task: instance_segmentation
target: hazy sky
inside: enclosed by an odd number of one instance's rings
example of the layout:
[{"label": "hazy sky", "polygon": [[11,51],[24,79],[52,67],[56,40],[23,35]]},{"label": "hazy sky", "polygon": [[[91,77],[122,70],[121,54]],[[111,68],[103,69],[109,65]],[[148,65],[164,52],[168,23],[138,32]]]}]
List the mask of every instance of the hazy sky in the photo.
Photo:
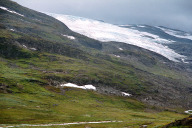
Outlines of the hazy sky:
[{"label": "hazy sky", "polygon": [[179,29],[192,32],[192,0],[13,0],[20,4],[35,10],[43,12],[47,12],[72,15],[78,16],[95,19],[115,24],[143,24],[163,26]]}]

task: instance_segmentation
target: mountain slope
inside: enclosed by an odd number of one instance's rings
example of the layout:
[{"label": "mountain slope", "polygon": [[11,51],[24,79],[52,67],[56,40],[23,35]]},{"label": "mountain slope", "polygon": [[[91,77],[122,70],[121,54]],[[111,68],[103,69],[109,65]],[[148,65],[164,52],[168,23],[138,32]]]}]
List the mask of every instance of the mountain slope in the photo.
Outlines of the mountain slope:
[{"label": "mountain slope", "polygon": [[[73,82],[80,85],[91,84],[95,84],[102,93],[112,93],[119,95],[117,92],[122,91],[129,92],[139,99],[146,102],[153,104],[163,105],[167,104],[171,105],[173,103],[167,103],[171,100],[177,104],[185,99],[185,103],[181,106],[188,106],[190,99],[186,98],[190,93],[190,85],[191,77],[184,71],[185,67],[179,66],[162,56],[150,51],[127,44],[116,42],[101,42],[94,40],[73,32],[62,23],[53,18],[41,13],[36,12],[16,4],[16,3],[3,0],[1,3],[1,26],[1,47],[1,56],[8,59],[10,58],[15,59],[29,58],[28,63],[34,67],[32,68],[45,72],[57,72],[57,75],[51,74],[42,77],[48,82],[56,81],[57,85],[64,82]],[[66,68],[58,61],[63,61],[55,55],[42,55],[46,52],[47,53],[63,55],[65,56],[74,58],[73,62],[78,65],[75,70],[73,66]],[[49,66],[41,62],[38,58],[46,61],[47,56],[51,59]],[[58,69],[53,68],[55,63],[51,62],[57,61]],[[186,92],[186,96],[182,96],[182,92]],[[70,69],[72,70],[69,73],[65,74]],[[63,72],[58,72],[55,70],[60,70]],[[40,64],[35,64],[34,62],[38,62]],[[167,102],[163,101],[168,98]],[[50,71],[46,71],[48,67]],[[12,7],[9,7],[10,3]],[[178,97],[175,96],[177,93]]]},{"label": "mountain slope", "polygon": [[191,39],[192,35],[191,33],[184,32],[179,30],[176,30],[160,26],[156,27],[158,26],[139,25],[131,25],[127,26],[121,26],[123,27],[132,29],[137,30],[142,32],[146,32],[152,34],[154,34],[161,38],[168,40],[172,40],[173,42],[169,44],[167,44],[165,45],[172,49],[176,52],[185,56],[186,56],[184,63],[190,63],[191,61],[191,53],[192,37]]},{"label": "mountain slope", "polygon": [[[158,110],[147,107],[139,101],[159,107],[156,109],[169,108],[179,109],[181,111],[192,106],[191,93],[192,88],[191,85],[192,79],[189,71],[187,73],[187,66],[171,61],[165,57],[154,52],[139,47],[124,43],[116,42],[102,42],[71,31],[66,25],[50,16],[23,7],[14,2],[7,0],[1,0],[0,5],[0,35],[0,76],[1,108],[5,111],[0,113],[2,122],[15,123],[19,122],[18,117],[22,120],[30,117],[29,122],[37,123],[43,115],[44,122],[65,121],[79,121],[92,120],[87,117],[82,117],[82,115],[86,115],[86,111],[90,111],[89,115],[92,113],[97,115],[95,120],[105,119],[114,120],[115,116],[110,118],[112,111],[107,111],[110,107],[115,109],[115,115],[122,114],[121,106],[124,106],[122,111],[130,111],[134,116],[135,108],[139,111],[146,111],[149,109],[156,112]],[[73,83],[79,85],[85,85],[90,84],[96,86],[97,92],[77,90],[73,92],[72,88],[63,88],[59,85],[66,83]],[[66,114],[65,120],[62,120],[63,114],[71,109],[61,110],[65,104],[70,107],[77,104],[72,109],[73,111]],[[164,119],[166,123],[175,116],[175,112],[168,112],[169,118]],[[132,94],[131,99],[120,97],[123,92]],[[27,105],[22,107],[23,116],[19,117],[20,109],[21,105]],[[101,116],[105,113],[99,114],[104,109],[108,115],[105,117]],[[123,117],[119,116],[118,119],[121,120],[127,115],[123,113]],[[60,107],[53,108],[58,105],[52,105],[61,103]],[[157,114],[157,116],[152,118],[165,117]],[[84,105],[84,98],[87,104],[90,100],[90,104]],[[96,112],[93,111],[100,106],[100,109]],[[47,113],[51,115],[50,118],[47,118]],[[80,113],[81,109],[84,109],[84,113]],[[87,97],[78,98],[84,95]],[[78,118],[71,119],[71,116]],[[88,108],[92,105],[93,109]],[[28,112],[35,113],[30,115]],[[24,120],[25,124],[29,121]],[[145,112],[139,116],[145,115]],[[96,100],[100,98],[104,100]],[[102,103],[105,105],[102,107]],[[184,116],[179,114],[178,116]]]},{"label": "mountain slope", "polygon": [[[157,33],[145,31],[137,31],[134,27],[134,29],[130,27],[123,28],[125,27],[119,27],[115,25],[110,24],[99,21],[78,17],[65,15],[55,14],[51,14],[47,13],[50,15],[61,21],[67,25],[72,30],[92,38],[102,41],[106,42],[111,41],[122,42],[138,46],[155,52],[166,57],[167,58],[173,61],[178,62],[186,59],[186,56],[184,56],[174,51],[174,49],[168,47],[169,45],[174,44],[175,44],[176,39],[165,37],[162,36]],[[187,38],[189,43],[192,43],[192,39],[191,41],[190,38]],[[161,31],[156,28],[156,32]],[[146,26],[142,26],[142,28],[144,27]],[[178,36],[174,37],[177,38]],[[190,35],[187,36],[190,37]],[[185,37],[184,35],[183,38]]]}]

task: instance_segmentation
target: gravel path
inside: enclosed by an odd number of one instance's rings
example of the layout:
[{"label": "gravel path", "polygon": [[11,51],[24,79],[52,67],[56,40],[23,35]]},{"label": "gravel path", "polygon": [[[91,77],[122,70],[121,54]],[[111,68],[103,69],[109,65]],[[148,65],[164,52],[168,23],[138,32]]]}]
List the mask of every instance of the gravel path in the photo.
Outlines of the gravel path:
[{"label": "gravel path", "polygon": [[106,123],[119,122],[123,122],[121,121],[100,121],[98,122],[74,122],[70,123],[56,124],[38,124],[34,125],[28,124],[24,124],[12,126],[8,126],[0,127],[1,128],[9,128],[20,127],[24,127],[28,126],[33,127],[41,127],[39,126],[43,127],[56,126],[62,126],[71,125],[86,124],[95,124]]}]

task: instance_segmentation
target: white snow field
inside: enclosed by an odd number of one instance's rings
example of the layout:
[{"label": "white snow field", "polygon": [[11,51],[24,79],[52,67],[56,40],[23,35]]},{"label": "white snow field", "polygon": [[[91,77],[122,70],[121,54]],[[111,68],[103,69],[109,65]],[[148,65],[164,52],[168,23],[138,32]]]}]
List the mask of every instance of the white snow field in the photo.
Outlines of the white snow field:
[{"label": "white snow field", "polygon": [[96,87],[92,86],[94,85],[89,85],[79,86],[75,84],[71,83],[66,83],[68,84],[63,84],[59,86],[64,87],[69,87],[82,89],[87,90],[96,90]]},{"label": "white snow field", "polygon": [[25,16],[14,11],[12,11],[8,9],[5,7],[0,6],[0,9],[7,11],[11,13],[16,14],[23,17]]},{"label": "white snow field", "polygon": [[62,36],[69,38],[67,39],[75,40],[75,37],[67,35],[63,35],[62,33]]},{"label": "white snow field", "polygon": [[125,92],[121,92],[123,96],[128,96],[129,97],[133,95],[130,94]]},{"label": "white snow field", "polygon": [[166,33],[173,36],[180,38],[183,38],[192,40],[192,34],[182,32],[169,29],[168,28],[158,27],[158,28],[162,30]]},{"label": "white snow field", "polygon": [[134,45],[157,53],[173,61],[178,62],[182,59],[185,59],[186,57],[177,53],[173,50],[163,44],[175,43],[174,42],[174,41],[161,38],[157,35],[152,34],[145,32],[141,32],[137,30],[134,30],[130,28],[126,28],[120,27],[119,26],[95,20],[79,17],[67,15],[48,13],[47,14],[59,20],[69,27],[71,30],[86,36],[103,42],[114,41],[121,42]]},{"label": "white snow field", "polygon": [[190,114],[192,114],[192,110],[189,110],[185,111],[185,113]]}]

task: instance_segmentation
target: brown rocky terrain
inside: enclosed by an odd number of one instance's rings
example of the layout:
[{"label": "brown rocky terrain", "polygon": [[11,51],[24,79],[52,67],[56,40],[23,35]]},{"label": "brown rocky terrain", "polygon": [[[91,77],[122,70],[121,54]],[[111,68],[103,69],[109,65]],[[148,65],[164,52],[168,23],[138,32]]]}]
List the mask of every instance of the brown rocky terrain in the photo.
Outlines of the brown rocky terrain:
[{"label": "brown rocky terrain", "polygon": [[174,127],[185,128],[192,128],[192,115],[188,117],[180,120],[176,120],[176,121],[165,126],[162,128],[170,128]]}]

